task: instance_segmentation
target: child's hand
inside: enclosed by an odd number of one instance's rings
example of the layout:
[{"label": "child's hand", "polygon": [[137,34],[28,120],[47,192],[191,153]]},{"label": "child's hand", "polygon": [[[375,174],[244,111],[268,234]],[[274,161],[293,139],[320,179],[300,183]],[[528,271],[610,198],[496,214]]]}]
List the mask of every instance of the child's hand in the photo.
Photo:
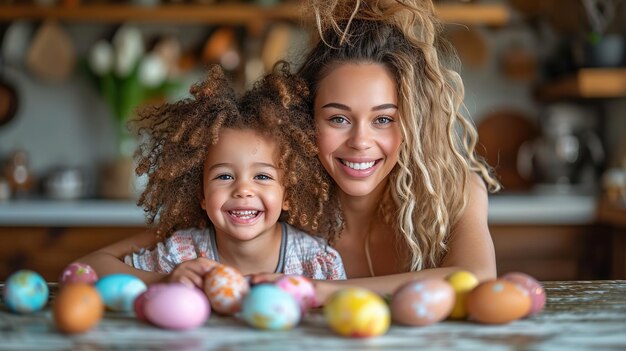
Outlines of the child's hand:
[{"label": "child's hand", "polygon": [[283,274],[279,273],[255,273],[257,274],[252,274],[248,276],[250,285],[254,285],[257,284],[271,282],[269,283],[274,282],[283,276]]},{"label": "child's hand", "polygon": [[200,257],[195,259],[184,262],[180,264],[167,276],[166,281],[171,283],[175,282],[179,282],[192,287],[194,286],[202,289],[203,285],[203,276],[220,263],[206,258]]}]

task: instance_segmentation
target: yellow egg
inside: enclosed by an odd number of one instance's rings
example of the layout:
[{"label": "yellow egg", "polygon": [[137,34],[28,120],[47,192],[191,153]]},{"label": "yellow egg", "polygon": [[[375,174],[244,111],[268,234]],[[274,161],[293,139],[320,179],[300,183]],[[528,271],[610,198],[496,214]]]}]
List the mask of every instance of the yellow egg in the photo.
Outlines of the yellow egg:
[{"label": "yellow egg", "polygon": [[384,334],[388,330],[390,323],[390,312],[388,307],[380,296],[366,289],[360,288],[347,288],[337,292],[330,297],[324,308],[325,318],[331,329],[340,335],[349,337],[360,338],[372,337]]},{"label": "yellow egg", "polygon": [[447,278],[448,283],[450,283],[455,293],[455,304],[449,316],[450,319],[462,319],[466,318],[468,314],[465,301],[468,293],[477,286],[479,282],[475,275],[468,271],[461,270],[450,274]]}]

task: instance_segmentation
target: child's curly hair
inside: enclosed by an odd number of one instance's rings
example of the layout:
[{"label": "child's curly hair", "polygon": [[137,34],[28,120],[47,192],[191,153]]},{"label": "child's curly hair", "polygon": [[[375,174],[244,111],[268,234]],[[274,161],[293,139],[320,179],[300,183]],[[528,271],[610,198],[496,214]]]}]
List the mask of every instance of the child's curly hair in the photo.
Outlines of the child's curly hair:
[{"label": "child's curly hair", "polygon": [[275,66],[274,71],[261,79],[238,100],[223,71],[218,65],[210,66],[205,80],[192,86],[190,90],[193,98],[144,109],[130,125],[141,138],[142,142],[136,153],[137,162],[136,175],[148,174],[148,184],[137,202],[146,212],[148,224],[155,227],[157,237],[162,240],[176,230],[190,228],[203,228],[210,224],[209,218],[200,205],[203,183],[203,168],[209,147],[217,143],[222,128],[252,130],[275,142],[279,152],[278,166],[284,173],[282,181],[289,210],[281,215],[281,220],[315,234],[330,234],[336,225],[334,220],[339,210],[337,201],[329,201],[329,189],[330,179],[317,158],[317,148],[315,144],[315,127],[306,103],[309,93],[306,83],[289,72],[289,66],[282,62]]}]

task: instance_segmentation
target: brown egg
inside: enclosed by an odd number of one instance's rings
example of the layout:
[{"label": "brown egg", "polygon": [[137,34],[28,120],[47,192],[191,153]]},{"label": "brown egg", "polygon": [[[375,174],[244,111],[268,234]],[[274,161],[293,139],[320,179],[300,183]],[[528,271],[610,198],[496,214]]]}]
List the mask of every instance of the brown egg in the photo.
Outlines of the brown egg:
[{"label": "brown egg", "polygon": [[504,324],[524,317],[530,309],[531,301],[527,291],[519,285],[512,282],[498,279],[481,283],[466,296],[466,307],[472,320],[488,324]]},{"label": "brown egg", "polygon": [[81,333],[87,331],[96,325],[102,317],[104,312],[104,304],[96,288],[88,284],[82,283],[77,283],[64,286],[56,297],[53,307],[53,315],[56,326],[59,331],[66,333]]}]

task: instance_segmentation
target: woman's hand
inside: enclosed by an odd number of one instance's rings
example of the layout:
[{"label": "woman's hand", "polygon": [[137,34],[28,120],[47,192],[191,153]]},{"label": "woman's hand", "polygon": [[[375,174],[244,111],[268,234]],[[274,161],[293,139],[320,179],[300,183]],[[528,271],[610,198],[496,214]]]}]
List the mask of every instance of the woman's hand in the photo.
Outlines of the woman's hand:
[{"label": "woman's hand", "polygon": [[203,279],[204,275],[220,263],[206,258],[200,257],[195,259],[183,262],[176,267],[165,279],[165,281],[170,283],[179,282],[191,287],[195,286],[201,289],[203,288]]}]

